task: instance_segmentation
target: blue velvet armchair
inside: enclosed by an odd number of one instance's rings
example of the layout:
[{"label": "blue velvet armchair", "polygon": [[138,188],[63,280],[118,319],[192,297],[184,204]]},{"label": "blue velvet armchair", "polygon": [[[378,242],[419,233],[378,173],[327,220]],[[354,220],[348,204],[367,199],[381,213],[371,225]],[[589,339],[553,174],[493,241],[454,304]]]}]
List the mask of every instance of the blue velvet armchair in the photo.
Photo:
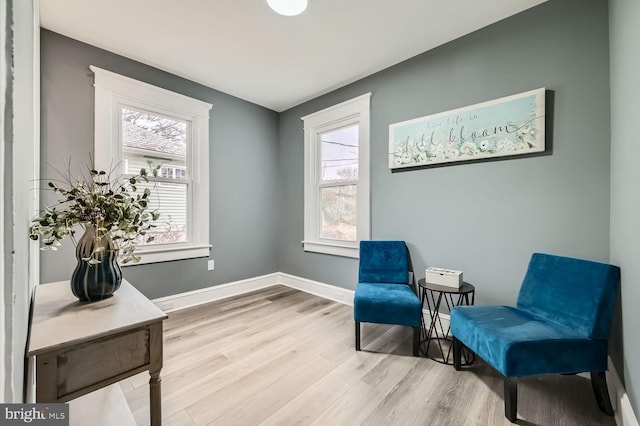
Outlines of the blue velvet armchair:
[{"label": "blue velvet armchair", "polygon": [[360,246],[359,278],[354,297],[355,340],[356,350],[361,350],[360,337],[361,322],[409,326],[413,328],[413,356],[419,356],[419,343],[422,320],[422,312],[421,303],[409,281],[409,261],[408,250],[404,241],[361,241]]},{"label": "blue velvet armchair", "polygon": [[513,423],[517,417],[517,378],[523,376],[549,374],[567,374],[590,371],[592,387],[598,407],[609,416],[613,414],[606,384],[607,354],[609,331],[620,279],[620,271],[618,267],[602,263],[545,254],[535,253],[532,257],[518,296],[516,307],[502,306],[468,306],[454,308],[451,313],[451,330],[453,338],[454,369],[461,370],[461,353],[463,345],[474,352],[504,376],[505,416]]}]

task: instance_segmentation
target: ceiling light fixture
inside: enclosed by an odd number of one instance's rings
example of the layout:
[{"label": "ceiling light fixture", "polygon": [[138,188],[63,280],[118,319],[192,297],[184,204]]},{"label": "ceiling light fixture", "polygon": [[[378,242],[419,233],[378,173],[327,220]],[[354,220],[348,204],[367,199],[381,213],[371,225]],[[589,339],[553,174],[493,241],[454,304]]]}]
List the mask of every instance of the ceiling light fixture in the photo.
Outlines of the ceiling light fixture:
[{"label": "ceiling light fixture", "polygon": [[301,14],[305,10],[307,6],[307,0],[267,0],[268,5],[276,12],[282,15],[289,16],[293,16]]}]

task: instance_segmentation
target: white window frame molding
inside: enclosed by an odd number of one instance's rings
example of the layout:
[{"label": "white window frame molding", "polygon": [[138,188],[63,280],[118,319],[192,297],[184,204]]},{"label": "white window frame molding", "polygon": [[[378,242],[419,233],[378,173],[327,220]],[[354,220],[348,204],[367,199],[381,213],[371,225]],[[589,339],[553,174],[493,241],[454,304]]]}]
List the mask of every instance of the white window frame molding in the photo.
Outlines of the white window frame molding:
[{"label": "white window frame molding", "polygon": [[[300,118],[304,121],[304,234],[303,247],[305,251],[355,258],[359,258],[359,240],[370,240],[370,104],[371,92],[362,95]],[[321,213],[320,208],[320,186],[318,168],[320,163],[321,148],[320,135],[329,131],[354,124],[359,125],[358,162],[358,176],[356,201],[357,217],[356,241],[343,241],[331,239],[320,238]]]},{"label": "white window frame molding", "polygon": [[[6,126],[2,132],[2,168],[2,199],[11,198],[11,203],[3,208],[4,216],[1,225],[4,244],[3,251],[5,269],[0,281],[3,316],[0,334],[0,348],[3,372],[0,376],[0,398],[2,402],[13,403],[30,402],[35,400],[34,358],[25,359],[25,347],[28,335],[29,308],[34,288],[39,283],[39,246],[26,239],[26,232],[39,209],[39,191],[33,188],[39,180],[40,156],[40,29],[39,0],[13,1],[9,6],[2,1],[0,19],[4,25],[1,29],[2,69],[0,96],[9,102],[0,107],[3,118],[7,107],[12,103],[13,116],[8,118],[12,123],[13,135],[5,140]],[[13,43],[7,47],[5,34],[13,29]],[[7,77],[13,80],[12,86],[8,84]],[[10,169],[4,168],[7,164],[11,165]],[[5,189],[11,194],[4,194]]]},{"label": "white window frame molding", "polygon": [[[190,127],[192,143],[188,152],[192,177],[191,208],[189,212],[189,241],[184,243],[164,244],[147,247],[139,246],[135,252],[143,258],[136,265],[209,256],[211,247],[209,239],[209,113],[213,105],[208,103],[99,68],[91,64],[90,69],[94,73],[95,107],[94,160],[96,169],[109,170],[123,158],[121,142],[119,137],[120,127],[120,106],[124,105],[185,120],[191,123]],[[132,266],[130,263],[121,266]]]}]

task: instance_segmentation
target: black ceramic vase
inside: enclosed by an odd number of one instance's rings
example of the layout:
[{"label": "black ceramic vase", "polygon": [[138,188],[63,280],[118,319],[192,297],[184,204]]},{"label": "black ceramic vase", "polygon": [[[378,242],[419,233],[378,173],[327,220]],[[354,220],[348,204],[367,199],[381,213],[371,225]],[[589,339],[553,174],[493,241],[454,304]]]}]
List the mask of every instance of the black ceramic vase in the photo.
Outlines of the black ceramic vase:
[{"label": "black ceramic vase", "polygon": [[[95,301],[104,299],[111,296],[120,286],[122,279],[122,272],[117,260],[117,248],[110,236],[105,235],[97,239],[94,227],[87,226],[84,234],[79,241],[76,248],[77,265],[72,275],[71,282],[71,289],[74,295],[82,301]],[[87,260],[97,248],[98,252],[96,257],[99,263],[92,264]]]}]

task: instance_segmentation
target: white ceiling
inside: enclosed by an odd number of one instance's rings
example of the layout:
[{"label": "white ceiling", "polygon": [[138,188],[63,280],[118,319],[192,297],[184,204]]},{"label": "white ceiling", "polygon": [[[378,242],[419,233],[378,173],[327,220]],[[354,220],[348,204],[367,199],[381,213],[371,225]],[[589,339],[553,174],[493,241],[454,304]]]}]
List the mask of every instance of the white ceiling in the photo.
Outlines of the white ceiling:
[{"label": "white ceiling", "polygon": [[262,0],[40,0],[41,27],[136,60],[274,110],[279,112],[354,81],[541,3],[547,0],[309,0],[308,9],[301,15],[292,18],[278,15]]}]

